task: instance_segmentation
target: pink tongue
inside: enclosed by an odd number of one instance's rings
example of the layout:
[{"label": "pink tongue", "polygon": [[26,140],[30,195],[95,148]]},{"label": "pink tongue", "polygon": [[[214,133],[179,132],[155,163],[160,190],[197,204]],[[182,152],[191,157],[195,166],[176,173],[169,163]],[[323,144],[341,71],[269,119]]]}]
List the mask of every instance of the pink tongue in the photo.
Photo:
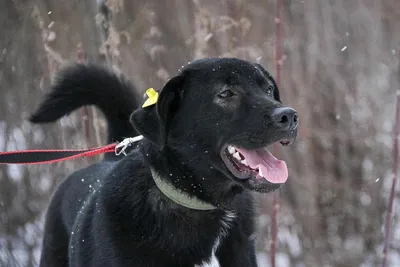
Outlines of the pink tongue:
[{"label": "pink tongue", "polygon": [[246,160],[248,165],[253,169],[259,169],[259,174],[263,177],[268,181],[272,183],[285,183],[288,177],[288,172],[287,167],[285,162],[276,158],[267,150],[263,148],[251,150],[247,150],[242,148],[236,148],[236,150],[242,154]]}]

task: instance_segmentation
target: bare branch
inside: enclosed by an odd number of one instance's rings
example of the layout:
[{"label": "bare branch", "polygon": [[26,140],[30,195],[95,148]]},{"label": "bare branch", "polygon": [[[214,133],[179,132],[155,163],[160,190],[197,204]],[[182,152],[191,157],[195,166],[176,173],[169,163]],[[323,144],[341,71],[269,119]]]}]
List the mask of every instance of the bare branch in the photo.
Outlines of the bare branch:
[{"label": "bare branch", "polygon": [[398,176],[399,149],[399,145],[400,123],[400,91],[397,91],[396,98],[396,110],[395,121],[393,131],[393,161],[392,170],[393,178],[391,191],[389,199],[388,210],[386,215],[385,232],[384,244],[383,253],[382,267],[386,267],[390,233],[391,222],[393,213],[393,206],[395,194],[396,185]]}]

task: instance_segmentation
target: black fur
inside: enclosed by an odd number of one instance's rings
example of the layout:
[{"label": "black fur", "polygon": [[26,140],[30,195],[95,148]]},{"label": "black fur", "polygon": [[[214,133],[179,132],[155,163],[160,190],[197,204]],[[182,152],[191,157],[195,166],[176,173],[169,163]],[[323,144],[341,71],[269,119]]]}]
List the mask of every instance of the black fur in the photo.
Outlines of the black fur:
[{"label": "black fur", "polygon": [[47,95],[45,100],[37,111],[31,116],[30,121],[34,123],[44,123],[53,122],[68,114],[78,108],[85,105],[96,105],[104,114],[108,123],[108,142],[122,141],[120,140],[136,134],[129,120],[129,117],[133,110],[139,106],[139,100],[134,93],[133,87],[129,81],[101,67],[93,65],[75,65],[61,71],[57,76],[56,80],[51,92]]},{"label": "black fur", "polygon": [[[288,129],[283,130],[281,121],[274,119],[274,111],[284,106],[280,103],[278,88],[270,75],[259,65],[232,58],[209,58],[192,62],[162,88],[157,104],[146,108],[139,108],[131,85],[109,72],[94,66],[73,66],[62,72],[55,86],[39,109],[32,117],[33,122],[40,123],[53,121],[84,105],[95,105],[105,114],[109,127],[109,141],[120,140],[126,137],[140,134],[145,137],[136,149],[116,162],[106,160],[74,173],[59,186],[52,199],[47,214],[40,267],[59,266],[193,266],[204,264],[211,257],[214,248],[220,266],[256,266],[254,235],[254,209],[251,191],[267,192],[279,188],[280,184],[273,184],[263,180],[237,178],[228,168],[220,156],[227,143],[250,149],[262,147],[287,138],[295,138],[297,131],[297,122]],[[212,204],[219,208],[209,211],[197,211],[180,206],[164,196],[155,185],[150,170],[150,166],[177,188]]]}]

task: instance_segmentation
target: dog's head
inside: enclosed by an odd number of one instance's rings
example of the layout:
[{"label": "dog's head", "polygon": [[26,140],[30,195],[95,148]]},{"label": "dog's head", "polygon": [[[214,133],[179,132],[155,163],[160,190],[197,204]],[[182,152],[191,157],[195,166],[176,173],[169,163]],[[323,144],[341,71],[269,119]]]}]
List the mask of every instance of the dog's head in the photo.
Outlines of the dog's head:
[{"label": "dog's head", "polygon": [[172,151],[193,171],[194,175],[206,180],[209,175],[218,178],[230,185],[235,184],[255,191],[266,192],[277,189],[286,181],[288,174],[285,162],[277,159],[268,151],[267,147],[275,143],[286,145],[292,144],[297,134],[298,115],[295,110],[282,104],[276,83],[266,70],[260,65],[233,58],[208,58],[195,61],[189,64],[181,70],[180,74],[168,81],[161,90],[156,105],[136,110],[131,116],[131,120],[136,129],[160,150],[167,147]]}]

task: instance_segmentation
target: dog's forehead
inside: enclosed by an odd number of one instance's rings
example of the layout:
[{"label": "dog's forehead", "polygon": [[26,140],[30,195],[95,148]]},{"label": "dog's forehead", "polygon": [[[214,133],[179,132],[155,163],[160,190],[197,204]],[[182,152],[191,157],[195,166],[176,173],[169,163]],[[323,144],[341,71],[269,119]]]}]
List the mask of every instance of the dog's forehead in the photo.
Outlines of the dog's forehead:
[{"label": "dog's forehead", "polygon": [[203,59],[197,60],[187,64],[182,70],[184,72],[196,71],[219,72],[232,72],[238,74],[244,74],[249,73],[247,74],[258,72],[261,76],[262,73],[255,64],[253,64],[247,61],[235,58],[207,58]]},{"label": "dog's forehead", "polygon": [[205,82],[233,85],[240,85],[246,82],[261,84],[265,84],[273,86],[273,83],[270,79],[269,73],[264,70],[264,71],[257,65],[244,60],[242,60],[235,58],[209,58],[205,59],[197,60],[188,64],[182,69],[182,73],[191,73],[194,79],[201,79]]}]

